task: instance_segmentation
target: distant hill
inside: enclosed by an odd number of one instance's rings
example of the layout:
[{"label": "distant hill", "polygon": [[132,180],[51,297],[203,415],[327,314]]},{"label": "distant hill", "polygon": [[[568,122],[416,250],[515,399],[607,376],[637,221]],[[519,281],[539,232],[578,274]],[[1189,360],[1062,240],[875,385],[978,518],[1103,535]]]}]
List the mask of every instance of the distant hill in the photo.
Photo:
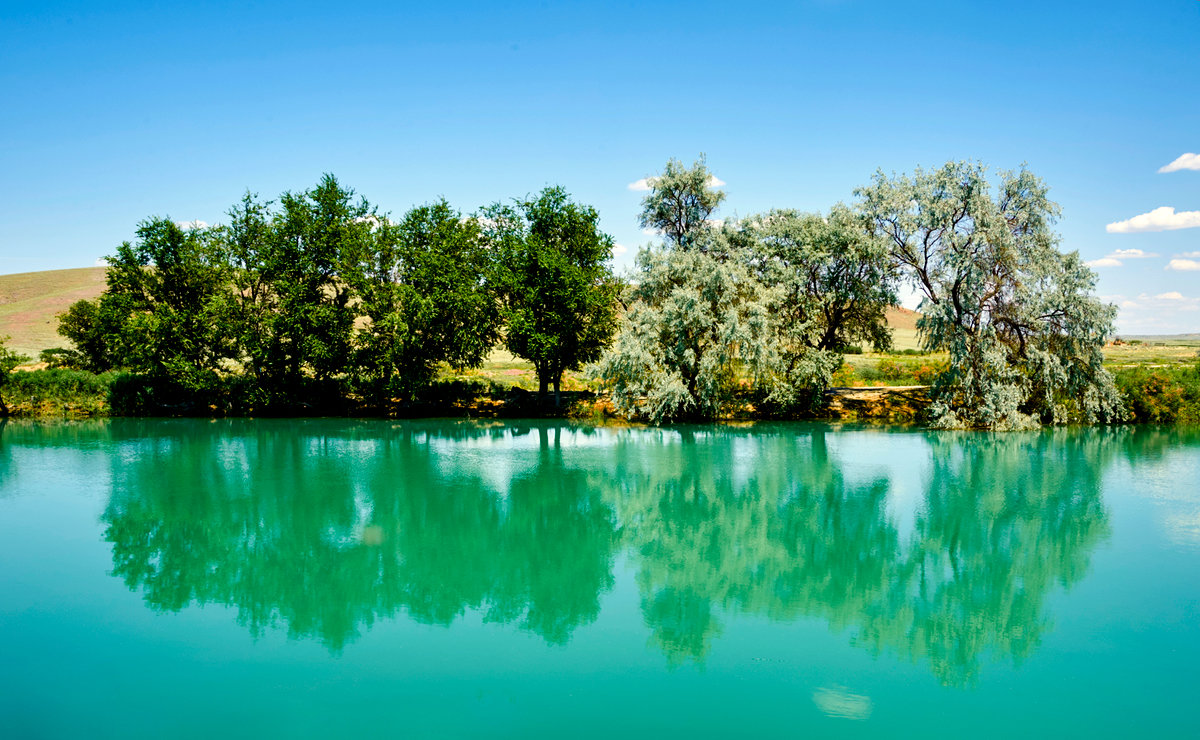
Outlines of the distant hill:
[{"label": "distant hill", "polygon": [[1176,342],[1191,343],[1200,342],[1200,333],[1188,333],[1184,334],[1164,335],[1121,335],[1121,338],[1126,341],[1135,341],[1163,343],[1172,343]]},{"label": "distant hill", "polygon": [[43,349],[66,346],[66,341],[56,333],[57,315],[78,300],[96,298],[105,288],[105,267],[84,268],[0,275],[0,336],[10,335],[9,347],[34,358]]},{"label": "distant hill", "polygon": [[903,307],[896,306],[887,310],[886,315],[886,319],[889,326],[894,329],[916,330],[916,322],[920,318],[921,314],[917,312]]}]

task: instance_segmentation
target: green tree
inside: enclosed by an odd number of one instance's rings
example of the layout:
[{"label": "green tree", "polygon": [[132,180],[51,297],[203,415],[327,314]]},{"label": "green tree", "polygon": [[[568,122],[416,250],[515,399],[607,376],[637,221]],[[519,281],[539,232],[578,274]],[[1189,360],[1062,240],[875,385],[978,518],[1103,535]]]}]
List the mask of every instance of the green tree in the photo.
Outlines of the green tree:
[{"label": "green tree", "polygon": [[0,335],[0,417],[8,417],[9,409],[3,398],[4,387],[8,385],[9,377],[15,368],[31,359],[10,349],[7,345],[9,337]]},{"label": "green tree", "polygon": [[120,348],[124,323],[133,309],[126,298],[109,297],[103,300],[79,300],[58,316],[57,332],[72,343],[72,348],[60,352],[57,361],[57,365],[100,373],[114,369],[124,364],[124,355]]},{"label": "green tree", "polygon": [[1123,411],[1110,374],[1102,367],[1102,345],[1112,330],[1115,309],[1094,297],[1095,276],[1075,253],[1061,254],[1051,227],[1059,211],[1041,180],[1026,170],[1001,173],[995,189],[987,180],[985,167],[974,162],[952,162],[935,171],[917,170],[912,177],[877,174],[872,185],[856,190],[863,211],[873,224],[874,232],[889,240],[892,257],[923,294],[919,326],[926,348],[949,351],[950,367],[935,383],[931,408],[936,427],[1023,428],[1041,423],[1092,422],[1122,418]]},{"label": "green tree", "polygon": [[275,218],[270,253],[263,270],[278,300],[277,310],[270,315],[269,330],[275,345],[273,375],[285,396],[303,385],[308,371],[322,387],[345,375],[351,363],[356,298],[352,286],[368,248],[373,224],[380,217],[365,199],[354,200],[354,190],[341,186],[334,176],[327,173],[315,188],[303,193],[286,193],[280,198],[281,211]]},{"label": "green tree", "polygon": [[547,187],[535,198],[517,202],[512,206],[496,204],[484,210],[481,221],[495,250],[497,286],[502,297],[502,311],[506,323],[505,344],[512,353],[533,363],[539,380],[540,394],[543,399],[550,384],[554,386],[555,406],[559,405],[562,373],[596,360],[611,340],[616,326],[616,302],[620,287],[607,262],[611,256],[614,240],[599,229],[599,215],[594,208],[572,202],[563,187]]},{"label": "green tree", "polygon": [[651,190],[643,200],[639,222],[642,227],[657,230],[670,245],[685,248],[695,245],[699,234],[706,230],[709,218],[725,198],[725,194],[714,188],[717,178],[707,169],[704,154],[687,169],[680,160],[670,159],[661,174],[647,179]]},{"label": "green tree", "polygon": [[477,220],[465,219],[444,200],[412,209],[398,225],[384,219],[374,224],[372,244],[358,287],[362,300],[359,310],[367,320],[358,338],[359,364],[366,386],[380,399],[401,395],[407,399],[431,382],[440,362],[460,368],[481,365],[499,337],[500,316],[492,284],[486,279],[492,263]]},{"label": "green tree", "polygon": [[228,271],[218,246],[218,231],[207,228],[186,229],[167,218],[153,218],[138,225],[135,242],[124,242],[108,260],[107,288],[97,300],[77,302],[61,317],[59,331],[76,343],[74,363],[99,372],[120,366],[191,392],[212,387],[224,360],[232,356],[233,346],[223,324],[224,312],[228,302]]},{"label": "green tree", "polygon": [[233,289],[230,304],[229,326],[238,348],[238,356],[243,372],[252,377],[254,387],[262,393],[270,386],[272,370],[283,364],[281,343],[275,341],[272,325],[272,315],[279,310],[278,296],[269,280],[270,273],[266,268],[272,257],[274,218],[270,202],[261,201],[256,195],[247,192],[239,203],[228,211],[229,222],[222,231],[224,257],[230,268],[230,277]]}]

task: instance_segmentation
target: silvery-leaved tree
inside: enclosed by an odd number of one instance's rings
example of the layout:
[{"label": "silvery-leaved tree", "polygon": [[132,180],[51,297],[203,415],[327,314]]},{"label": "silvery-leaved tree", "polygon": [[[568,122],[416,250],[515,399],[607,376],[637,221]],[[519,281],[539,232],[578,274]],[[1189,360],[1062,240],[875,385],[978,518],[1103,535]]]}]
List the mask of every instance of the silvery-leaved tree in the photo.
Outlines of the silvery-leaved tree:
[{"label": "silvery-leaved tree", "polygon": [[738,247],[712,228],[709,218],[724,198],[702,156],[689,168],[672,158],[659,176],[646,179],[651,190],[642,201],[641,225],[662,234],[664,245],[643,249],[638,256],[634,285],[615,341],[588,373],[611,387],[613,404],[620,413],[655,423],[718,417],[728,408],[743,377],[761,374],[769,352],[771,294],[747,267],[745,260],[732,259],[730,253]]},{"label": "silvery-leaved tree", "polygon": [[1113,329],[1115,309],[1094,297],[1095,275],[1075,253],[1063,254],[1057,248],[1058,237],[1050,228],[1060,211],[1041,180],[1026,170],[1000,173],[995,187],[989,182],[985,166],[971,162],[951,162],[937,170],[889,177],[879,171],[870,185],[857,190],[861,208],[877,233],[888,240],[892,257],[923,296],[919,326],[926,349],[949,351],[950,367],[933,385],[932,422],[942,428],[1024,429],[1043,423],[1094,422],[1120,419],[1124,413],[1110,374],[1102,366],[1102,345]]},{"label": "silvery-leaved tree", "polygon": [[757,382],[766,409],[783,412],[809,409],[821,401],[824,392],[832,383],[832,375],[842,363],[842,352],[853,342],[868,342],[879,350],[891,349],[891,333],[886,324],[886,309],[896,303],[896,273],[885,240],[872,234],[862,216],[839,203],[826,216],[783,209],[724,224],[720,231],[730,241],[740,247],[736,253],[765,285],[771,286],[775,301],[771,308],[773,369]]},{"label": "silvery-leaved tree", "polygon": [[614,406],[621,414],[644,418],[654,424],[685,419],[705,419],[720,416],[733,400],[741,376],[762,375],[771,364],[770,320],[771,292],[738,260],[723,260],[698,249],[665,248],[644,249],[639,255],[636,285],[614,344],[590,370],[591,375],[605,381],[611,387]]},{"label": "silvery-leaved tree", "polygon": [[651,190],[642,201],[643,209],[638,221],[642,227],[652,229],[661,234],[668,245],[683,248],[694,246],[709,226],[709,218],[725,198],[725,193],[716,189],[719,182],[707,168],[705,158],[702,153],[689,169],[680,160],[670,159],[660,175],[646,179]]},{"label": "silvery-leaved tree", "polygon": [[838,351],[853,343],[866,342],[882,352],[891,348],[892,338],[886,322],[886,310],[896,303],[897,274],[891,259],[887,241],[872,233],[863,217],[841,203],[837,204],[825,215],[781,209],[743,219],[737,226],[749,236],[748,252],[763,280],[782,289],[784,302],[781,308],[789,325],[808,327],[801,341],[812,349]]}]

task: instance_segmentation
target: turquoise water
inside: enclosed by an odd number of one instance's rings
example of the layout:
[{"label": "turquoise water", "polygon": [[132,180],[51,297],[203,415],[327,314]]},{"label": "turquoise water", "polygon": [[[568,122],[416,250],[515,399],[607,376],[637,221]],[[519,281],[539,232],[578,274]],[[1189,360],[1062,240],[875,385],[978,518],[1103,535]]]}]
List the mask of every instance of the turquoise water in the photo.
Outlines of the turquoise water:
[{"label": "turquoise water", "polygon": [[1200,432],[1172,429],[1085,429],[992,435],[813,424],[620,429],[539,423],[403,422],[324,420],[114,420],[94,423],[9,423],[0,428],[0,737],[291,737],[916,736],[1196,736],[1200,663]]}]

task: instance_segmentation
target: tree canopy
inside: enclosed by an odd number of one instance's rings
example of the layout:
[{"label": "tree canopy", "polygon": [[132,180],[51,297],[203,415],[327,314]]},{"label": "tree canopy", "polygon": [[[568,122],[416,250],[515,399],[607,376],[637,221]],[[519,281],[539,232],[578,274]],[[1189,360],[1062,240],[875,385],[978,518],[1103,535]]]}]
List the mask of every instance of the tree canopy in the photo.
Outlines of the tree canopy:
[{"label": "tree canopy", "polygon": [[879,172],[870,186],[858,189],[861,210],[873,224],[874,232],[888,240],[892,257],[923,296],[919,326],[926,349],[949,351],[951,364],[934,385],[934,423],[946,427],[1023,428],[1041,423],[1090,422],[1120,419],[1123,411],[1110,374],[1103,368],[1101,348],[1113,329],[1115,309],[1094,297],[1095,276],[1075,252],[1064,254],[1057,249],[1058,236],[1050,229],[1060,211],[1043,182],[1027,170],[1001,172],[994,188],[981,164],[953,161],[937,170],[889,177]]},{"label": "tree canopy", "polygon": [[923,296],[918,327],[924,348],[950,357],[931,385],[931,421],[939,427],[1009,429],[1045,424],[1108,422],[1123,418],[1124,410],[1100,352],[1113,327],[1114,309],[1095,298],[1095,275],[1075,253],[1062,253],[1052,227],[1060,211],[1042,181],[1024,169],[990,178],[980,163],[957,162],[909,176],[877,174],[850,205],[837,204],[824,214],[781,208],[739,219],[712,218],[725,196],[702,155],[689,168],[673,158],[648,182],[639,221],[662,238],[640,252],[627,289],[612,273],[613,238],[601,230],[599,214],[558,187],[465,215],[443,199],[413,208],[396,221],[329,174],[307,191],[283,193],[275,203],[248,193],[229,213],[228,224],[194,229],[163,218],[149,219],[109,259],[108,288],[98,300],[78,302],[62,315],[59,331],[75,345],[53,360],[98,372],[119,368],[201,408],[262,410],[367,408],[388,411],[418,403],[443,367],[471,368],[482,364],[497,343],[533,365],[542,399],[552,384],[558,406],[564,373],[589,365],[586,375],[610,389],[617,410],[658,423],[738,414],[795,415],[819,410],[847,351],[861,343],[886,352],[892,340],[885,316],[906,281]]},{"label": "tree canopy", "polygon": [[642,210],[639,221],[642,227],[657,230],[669,244],[681,248],[693,246],[699,236],[706,228],[710,217],[725,198],[725,194],[714,187],[715,177],[707,168],[703,153],[689,169],[676,159],[669,159],[661,174],[646,179],[650,190],[642,202]]},{"label": "tree canopy", "polygon": [[613,239],[599,229],[599,215],[594,208],[573,203],[562,187],[547,187],[535,198],[515,201],[512,205],[496,204],[484,210],[480,220],[496,255],[495,276],[505,322],[504,344],[513,354],[533,363],[543,397],[549,384],[554,385],[555,403],[559,404],[561,379],[564,371],[578,369],[585,363],[595,361],[610,341],[616,326],[615,306],[620,287],[607,262],[612,257]]}]

